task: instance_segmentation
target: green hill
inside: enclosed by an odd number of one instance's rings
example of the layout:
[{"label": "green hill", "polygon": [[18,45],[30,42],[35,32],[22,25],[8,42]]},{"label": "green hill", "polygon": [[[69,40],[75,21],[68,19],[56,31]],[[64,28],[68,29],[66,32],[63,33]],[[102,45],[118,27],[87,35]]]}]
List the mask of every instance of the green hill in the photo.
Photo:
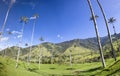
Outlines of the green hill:
[{"label": "green hill", "polygon": [[[51,63],[51,58],[53,58],[52,61],[53,59],[55,63],[63,62],[68,63],[70,59],[69,58],[70,53],[69,52],[71,49],[72,53],[71,51],[72,57],[72,62],[75,63],[80,63],[96,61],[100,61],[100,58],[98,49],[97,42],[96,38],[90,38],[86,39],[76,39],[72,40],[59,43],[53,43],[47,42],[37,45],[32,46],[32,51],[33,52],[29,53],[30,47],[25,48],[21,48],[20,57],[21,60],[27,61],[28,55],[31,55],[31,62],[38,62],[38,59],[41,52],[42,58],[42,63]],[[101,41],[103,48],[103,50],[105,58],[110,58],[112,57],[111,53],[111,49],[108,37],[106,35],[105,37],[101,37]],[[9,48],[2,50],[4,51],[0,51],[1,56],[2,55],[5,54],[5,55],[10,57],[16,59],[16,56],[18,51],[18,47],[14,46]],[[119,39],[117,42],[116,39],[113,38],[113,42],[115,51],[116,51],[116,55],[119,56],[120,54],[118,50],[118,47],[120,47],[120,41],[119,37],[120,39],[120,34],[117,34],[117,38]],[[114,35],[111,36],[114,37]]]}]

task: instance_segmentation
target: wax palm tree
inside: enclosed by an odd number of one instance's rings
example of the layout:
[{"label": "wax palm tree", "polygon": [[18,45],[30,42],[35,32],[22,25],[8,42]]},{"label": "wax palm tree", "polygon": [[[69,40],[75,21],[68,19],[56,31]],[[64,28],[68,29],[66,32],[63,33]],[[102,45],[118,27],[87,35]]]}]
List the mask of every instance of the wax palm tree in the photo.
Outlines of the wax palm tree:
[{"label": "wax palm tree", "polygon": [[42,37],[39,39],[42,43],[44,41],[43,37]]},{"label": "wax palm tree", "polygon": [[72,50],[71,49],[69,50],[70,54],[70,65],[72,69],[72,55],[71,57]]},{"label": "wax palm tree", "polygon": [[72,51],[75,51],[75,48],[78,46],[75,44],[73,44],[72,48],[69,50],[70,54],[69,58],[70,56],[70,65],[72,69]]},{"label": "wax palm tree", "polygon": [[32,45],[33,41],[35,28],[36,22],[36,21],[39,16],[40,15],[36,14],[31,18],[29,19],[34,19],[34,21],[32,31],[31,41],[30,46],[30,51],[28,61],[29,59],[28,63],[28,67],[29,66],[31,58]]},{"label": "wax palm tree", "polygon": [[[9,39],[10,37],[9,36],[13,33],[11,31],[7,31],[7,34],[9,38],[8,39],[6,43],[7,48],[9,48]],[[6,48],[3,52],[3,56],[5,57],[6,53]]]},{"label": "wax palm tree", "polygon": [[54,60],[55,50],[56,48],[54,42],[51,50],[52,54],[51,59],[51,64],[54,64]]},{"label": "wax palm tree", "polygon": [[18,66],[19,57],[21,49],[20,47],[22,43],[23,34],[24,30],[24,26],[28,21],[29,19],[25,16],[24,16],[20,18],[20,22],[23,23],[21,33],[21,37],[20,38],[18,51],[16,63],[16,69]]},{"label": "wax palm tree", "polygon": [[[29,46],[28,45],[28,43],[25,43],[25,47]],[[28,59],[25,58],[27,62],[28,62]]]},{"label": "wax palm tree", "polygon": [[28,43],[26,43],[25,45],[27,48],[28,44]]},{"label": "wax palm tree", "polygon": [[112,24],[114,32],[115,36],[116,34],[116,32],[114,24],[113,23],[117,20],[113,17],[112,16],[109,20],[108,18],[108,23]]},{"label": "wax palm tree", "polygon": [[[9,38],[7,42],[8,49],[10,47],[9,44],[10,44],[9,40],[11,35],[12,35],[12,32],[11,31],[7,31],[7,32]],[[13,50],[10,50],[12,55],[15,54],[11,51]]]},{"label": "wax palm tree", "polygon": [[[99,16],[97,15],[95,15],[96,20]],[[92,17],[91,15],[90,20],[93,20],[93,16]]]},{"label": "wax palm tree", "polygon": [[0,38],[1,38],[4,32],[4,31],[6,24],[9,14],[10,10],[12,6],[15,2],[17,0],[11,0],[10,3],[10,5],[8,7],[7,13],[6,13],[4,21],[2,27],[0,34]]},{"label": "wax palm tree", "polygon": [[116,56],[112,42],[112,40],[109,28],[107,19],[103,9],[101,4],[100,4],[99,0],[97,0],[97,2],[99,6],[101,11],[104,18],[104,19],[106,26],[108,34],[108,35],[110,42],[112,53],[113,57],[115,60],[116,62],[117,58],[116,60]]},{"label": "wax palm tree", "polygon": [[[40,70],[40,66],[42,55],[42,46],[40,44],[40,48],[39,57],[39,68]],[[43,42],[44,40],[42,36],[39,40],[41,41],[39,42]]]},{"label": "wax palm tree", "polygon": [[112,24],[114,32],[115,37],[117,42],[117,44],[119,47],[118,46],[118,51],[120,51],[120,47],[118,41],[118,39],[116,31],[114,24],[113,23],[117,20],[113,17],[112,16],[109,20],[108,18],[108,23]]},{"label": "wax palm tree", "polygon": [[0,37],[2,34],[2,32],[0,32]]},{"label": "wax palm tree", "polygon": [[97,23],[96,20],[93,9],[92,10],[92,5],[90,1],[91,0],[87,0],[89,5],[90,9],[93,19],[95,29],[97,38],[99,49],[100,55],[102,62],[103,67],[107,67],[106,66],[103,54],[102,49],[100,38],[98,31]]}]

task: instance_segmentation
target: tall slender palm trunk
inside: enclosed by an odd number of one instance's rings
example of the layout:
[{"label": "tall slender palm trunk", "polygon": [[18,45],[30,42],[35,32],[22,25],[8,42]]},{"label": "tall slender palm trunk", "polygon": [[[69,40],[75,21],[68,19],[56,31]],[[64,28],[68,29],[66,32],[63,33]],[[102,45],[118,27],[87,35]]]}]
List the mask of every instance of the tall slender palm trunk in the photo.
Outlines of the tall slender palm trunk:
[{"label": "tall slender palm trunk", "polygon": [[117,50],[120,52],[120,45],[119,44],[117,35],[115,27],[113,23],[112,24],[113,28],[116,41],[118,46]]},{"label": "tall slender palm trunk", "polygon": [[107,19],[105,15],[104,11],[101,4],[100,4],[99,0],[97,0],[97,2],[100,8],[103,15],[106,26],[108,34],[108,35],[110,42],[112,53],[113,57],[115,60],[116,62],[117,58],[116,60],[116,56],[112,42],[112,40],[109,28]]},{"label": "tall slender palm trunk", "polygon": [[114,32],[114,35],[118,34],[116,32],[116,30],[114,24],[112,23],[113,28]]},{"label": "tall slender palm trunk", "polygon": [[51,63],[52,65],[54,60],[53,59],[53,53],[54,49],[53,47],[51,59]]},{"label": "tall slender palm trunk", "polygon": [[103,67],[107,67],[106,66],[103,54],[102,49],[102,48],[99,35],[98,31],[97,24],[95,17],[94,12],[92,8],[92,4],[91,4],[90,0],[87,0],[89,5],[90,9],[93,19],[95,29],[97,38],[99,49],[99,51],[102,62]]},{"label": "tall slender palm trunk", "polygon": [[71,51],[70,54],[70,66],[72,69],[72,60]]},{"label": "tall slender palm trunk", "polygon": [[51,62],[51,64],[54,64],[54,58],[55,46],[54,48],[55,44],[53,42],[54,47],[53,45],[52,49],[53,47],[52,51]]},{"label": "tall slender palm trunk", "polygon": [[29,66],[31,58],[32,45],[34,36],[35,27],[36,23],[36,19],[35,18],[33,25],[32,34],[31,39],[30,48],[28,60],[28,66]]},{"label": "tall slender palm trunk", "polygon": [[[7,56],[6,55],[6,49],[4,49],[3,53],[3,57]],[[4,46],[6,47],[6,43]]]},{"label": "tall slender palm trunk", "polygon": [[[40,47],[39,56],[39,70],[40,68],[41,60],[43,52],[42,45],[41,43]],[[39,40],[40,40],[41,42],[45,40],[41,37]]]},{"label": "tall slender palm trunk", "polygon": [[16,63],[16,68],[18,68],[18,64],[20,53],[21,49],[20,46],[22,43],[23,34],[24,30],[24,27],[25,23],[23,21],[22,29],[21,33],[22,37],[20,38],[18,51]]},{"label": "tall slender palm trunk", "polygon": [[42,47],[40,45],[40,49],[39,58],[39,70],[40,68],[41,61],[42,55]]},{"label": "tall slender palm trunk", "polygon": [[116,50],[120,51],[120,48],[117,35],[115,27],[113,23],[112,24],[113,28],[115,37],[118,47],[118,49]]},{"label": "tall slender palm trunk", "polygon": [[6,24],[9,14],[10,10],[12,6],[12,4],[9,5],[11,6],[9,6],[6,14],[5,17],[2,27],[1,32],[0,38],[2,38],[2,34],[3,35]]}]

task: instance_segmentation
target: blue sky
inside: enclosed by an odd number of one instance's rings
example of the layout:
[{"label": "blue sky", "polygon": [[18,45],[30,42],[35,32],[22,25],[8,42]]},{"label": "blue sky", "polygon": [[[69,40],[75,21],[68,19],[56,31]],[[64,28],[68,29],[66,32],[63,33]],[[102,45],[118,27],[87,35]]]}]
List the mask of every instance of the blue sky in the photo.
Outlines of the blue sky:
[{"label": "blue sky", "polygon": [[[89,21],[89,19],[91,15],[87,1],[88,0],[16,0],[15,5],[14,3],[10,11],[7,22],[4,34],[4,38],[5,40],[0,42],[0,48],[4,48],[8,41],[9,41],[9,46],[15,45],[18,44],[19,40],[19,38],[16,38],[20,35],[18,33],[21,31],[22,23],[18,22],[21,20],[19,18],[22,16],[32,17],[36,13],[40,15],[40,16],[37,20],[35,29],[35,33],[34,37],[33,44],[38,44],[40,43],[39,38],[40,37],[42,36],[45,40],[47,42],[52,42],[57,43],[65,41],[80,38],[78,39],[82,39],[96,36],[93,23],[92,21]],[[100,0],[101,3],[105,11],[107,18],[114,17],[115,17],[117,21],[113,24],[116,26],[117,33],[120,33],[120,10],[119,12],[120,6],[120,0]],[[100,34],[101,37],[107,35],[107,33],[105,25],[102,14],[101,13],[97,3],[96,4],[96,0],[91,0],[95,13],[95,14],[99,16],[99,17],[97,20],[99,30]],[[23,47],[25,43],[29,43],[30,44],[31,35],[32,31],[33,20],[30,20],[25,26],[23,37]],[[1,29],[6,12],[7,11],[10,0],[0,0],[0,31]],[[6,31],[7,30],[14,31],[14,34],[10,36],[7,36]],[[111,34],[113,34],[113,30],[111,24],[110,26]],[[9,37],[9,40],[6,39]]]}]

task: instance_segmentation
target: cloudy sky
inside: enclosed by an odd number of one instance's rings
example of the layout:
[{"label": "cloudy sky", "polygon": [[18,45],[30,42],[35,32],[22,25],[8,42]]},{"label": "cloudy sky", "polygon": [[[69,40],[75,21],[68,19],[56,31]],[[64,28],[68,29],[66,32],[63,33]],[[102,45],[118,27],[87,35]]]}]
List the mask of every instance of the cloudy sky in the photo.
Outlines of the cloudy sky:
[{"label": "cloudy sky", "polygon": [[[79,38],[82,39],[96,36],[93,24],[93,22],[89,20],[89,19],[91,15],[87,1],[88,0],[15,0],[17,1],[13,0],[11,0],[16,2],[12,5],[12,6],[11,10],[10,10],[4,33],[3,37],[0,42],[0,48],[3,48],[9,46],[17,45],[21,36],[21,33],[22,23],[20,23],[20,17],[22,16],[26,16],[29,18],[31,18],[27,24],[25,25],[23,37],[23,41],[22,46],[26,43],[30,44],[32,29],[34,20],[33,15],[35,14],[39,14],[40,16],[37,20],[36,22],[34,39],[33,42],[33,44],[38,44],[40,43],[39,39],[41,36],[46,40],[44,41],[57,43],[62,42],[68,40]],[[100,0],[101,3],[105,11],[107,18],[113,17],[116,18],[116,22],[114,24],[118,33],[120,33],[120,10],[119,12],[120,6],[120,0]],[[99,16],[99,18],[97,19],[99,31],[101,37],[107,35],[107,33],[105,25],[102,14],[101,13],[97,3],[96,4],[96,0],[91,0],[95,13],[95,14]],[[10,0],[0,0],[0,30],[1,30],[3,23],[8,7],[9,5],[10,7]],[[7,31],[11,31],[13,34],[9,36],[8,34],[7,36]],[[109,25],[111,32],[112,35],[113,33],[112,25]]]}]

